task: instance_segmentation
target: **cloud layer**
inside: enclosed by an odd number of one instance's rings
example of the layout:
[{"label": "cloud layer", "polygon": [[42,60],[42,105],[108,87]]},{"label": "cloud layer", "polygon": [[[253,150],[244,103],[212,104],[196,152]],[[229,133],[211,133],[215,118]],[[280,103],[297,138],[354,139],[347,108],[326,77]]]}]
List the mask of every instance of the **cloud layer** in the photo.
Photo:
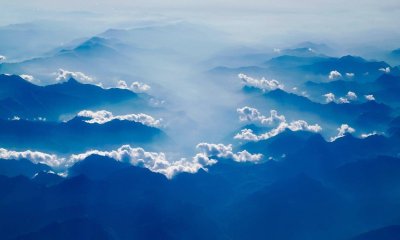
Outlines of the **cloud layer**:
[{"label": "cloud layer", "polygon": [[256,135],[251,129],[244,129],[233,137],[235,139],[249,141],[256,141],[265,140],[275,136],[283,132],[287,129],[294,131],[304,131],[319,132],[323,129],[317,124],[311,125],[303,120],[299,120],[287,122],[285,116],[281,115],[280,116],[276,110],[271,110],[269,118],[263,115],[256,109],[245,106],[247,107],[237,109],[239,116],[240,121],[245,122],[258,122],[263,125],[276,126],[269,131],[265,133],[260,135]]},{"label": "cloud layer", "polygon": [[201,169],[207,170],[207,166],[215,165],[217,161],[211,157],[231,159],[237,162],[258,162],[263,158],[262,154],[251,154],[245,150],[237,153],[232,153],[232,145],[201,143],[196,146],[198,152],[193,158],[181,158],[175,161],[168,160],[165,153],[161,152],[148,152],[141,148],[134,148],[129,145],[124,145],[114,150],[109,151],[93,150],[78,154],[73,154],[68,157],[60,157],[54,154],[50,154],[41,152],[28,150],[20,152],[0,148],[0,159],[4,159],[8,160],[15,159],[27,159],[35,163],[45,164],[55,169],[65,170],[92,155],[97,155],[111,158],[117,161],[128,163],[132,165],[146,168],[153,172],[159,173],[164,175],[169,179],[180,173],[195,173]]},{"label": "cloud layer", "polygon": [[152,88],[148,85],[137,81],[133,82],[129,87],[125,80],[119,80],[117,84],[117,86],[118,88],[131,90],[132,92],[139,93],[143,93],[148,91]]},{"label": "cloud layer", "polygon": [[338,134],[330,139],[332,142],[340,138],[345,136],[346,134],[350,134],[355,132],[355,129],[351,127],[347,124],[342,124],[338,129],[337,127],[338,133]]},{"label": "cloud layer", "polygon": [[274,79],[270,80],[268,80],[264,78],[260,79],[256,79],[246,75],[242,73],[241,73],[237,76],[241,79],[244,86],[257,88],[262,90],[263,91],[269,91],[279,89],[284,89],[284,85],[282,84],[278,81]]},{"label": "cloud layer", "polygon": [[88,118],[88,120],[84,120],[88,123],[94,124],[92,123],[103,124],[109,122],[113,120],[120,120],[137,122],[147,126],[160,128],[161,126],[162,119],[156,119],[151,116],[142,113],[136,114],[118,115],[114,116],[113,113],[105,110],[96,111],[84,110],[78,113],[77,116],[81,117]]},{"label": "cloud layer", "polygon": [[57,73],[56,74],[57,77],[56,78],[57,81],[67,81],[71,78],[73,78],[83,83],[93,83],[95,79],[81,72],[73,72],[62,69],[59,69]]}]

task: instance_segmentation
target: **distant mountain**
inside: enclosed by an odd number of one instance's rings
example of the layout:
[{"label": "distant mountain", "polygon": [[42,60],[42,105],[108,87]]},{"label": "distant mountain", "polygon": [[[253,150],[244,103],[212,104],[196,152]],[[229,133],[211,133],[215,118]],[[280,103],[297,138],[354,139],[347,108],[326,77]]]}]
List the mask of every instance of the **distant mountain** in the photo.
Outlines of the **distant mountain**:
[{"label": "distant mountain", "polygon": [[400,225],[392,225],[390,226],[389,226],[373,230],[372,230],[350,239],[348,240],[397,240],[400,235]]},{"label": "distant mountain", "polygon": [[323,104],[312,101],[306,97],[287,92],[283,90],[278,89],[265,93],[260,97],[263,98],[276,109],[293,110],[301,112],[305,112],[316,115],[324,119],[325,121],[339,124],[344,122],[349,124],[353,124],[359,126],[368,130],[372,128],[386,128],[386,124],[391,121],[391,115],[392,109],[388,106],[374,101],[370,101],[363,103],[357,103],[339,104],[331,102],[332,103]]},{"label": "distant mountain", "polygon": [[364,82],[367,80],[374,80],[383,73],[380,69],[385,69],[391,66],[383,61],[368,61],[362,58],[348,55],[340,58],[330,58],[325,61],[317,62],[309,65],[301,66],[302,69],[308,72],[312,72],[316,74],[320,74],[328,76],[331,71],[335,70],[340,72],[343,76],[347,73],[354,73],[354,79],[361,80]]},{"label": "distant mountain", "polygon": [[146,104],[138,95],[128,90],[122,89],[106,89],[90,84],[83,84],[71,78],[66,82],[44,86],[44,87],[35,85],[25,80],[18,76],[12,75],[0,75],[0,118],[6,119],[15,117],[16,116],[23,119],[45,118],[48,120],[59,120],[59,117],[64,114],[73,114],[83,109],[93,107],[119,103],[130,100],[135,100],[138,106]]},{"label": "distant mountain", "polygon": [[15,160],[10,160],[0,159],[0,175],[6,176],[9,177],[14,177],[22,175],[27,177],[30,178],[34,177],[37,173],[45,171],[49,171],[52,169],[48,166],[43,164],[35,164],[30,161],[25,159]]},{"label": "distant mountain", "polygon": [[365,101],[364,95],[368,95],[372,94],[378,102],[381,102],[391,106],[400,106],[400,96],[397,94],[400,90],[400,77],[390,73],[391,74],[382,74],[375,80],[367,83],[358,81],[351,81],[339,80],[328,82],[305,82],[304,87],[310,95],[311,94],[314,98],[322,98],[322,95],[329,92],[333,93],[337,96],[344,96],[350,91],[355,92],[358,96],[360,101]]},{"label": "distant mountain", "polygon": [[263,239],[267,236],[271,239],[336,239],[340,239],[345,236],[348,228],[343,220],[350,215],[346,211],[346,204],[345,200],[331,189],[319,182],[304,175],[300,175],[289,179],[278,181],[258,191],[241,201],[240,201],[230,207],[232,215],[225,216],[228,222],[228,230],[231,234],[232,239],[243,239],[247,238],[256,239]]},{"label": "distant mountain", "polygon": [[88,239],[109,240],[113,239],[112,234],[107,232],[101,225],[97,224],[89,219],[83,218],[81,219],[71,219],[66,221],[60,222],[55,222],[48,225],[42,228],[35,232],[29,233],[15,238],[12,240],[24,240],[47,239],[63,239],[67,240],[69,239],[84,240]]},{"label": "distant mountain", "polygon": [[70,153],[74,153],[91,149],[102,149],[106,147],[118,147],[124,144],[137,144],[144,145],[157,142],[159,143],[167,138],[165,133],[158,128],[146,126],[141,123],[124,120],[113,120],[104,124],[92,123],[87,123],[84,118],[77,117],[69,121],[65,122],[31,121],[21,120],[16,121],[0,120],[0,146],[5,148],[18,149],[22,150],[27,149],[33,149],[43,151]]},{"label": "distant mountain", "polygon": [[57,48],[42,56],[33,58],[19,62],[7,62],[0,64],[0,73],[14,74],[18,75],[25,74],[33,75],[43,83],[50,83],[53,77],[50,76],[59,69],[63,69],[82,72],[86,73],[88,75],[96,75],[103,76],[112,73],[117,74],[126,73],[123,69],[132,68],[136,62],[133,57],[133,54],[125,54],[126,46],[114,39],[109,39],[97,37],[96,36],[74,45],[63,48]]},{"label": "distant mountain", "polygon": [[[0,35],[2,36],[2,40],[0,43],[0,53],[7,56],[8,60],[12,62],[19,60],[19,61],[42,55],[47,51],[60,46],[66,41],[70,41],[77,37],[86,35],[88,33],[84,30],[73,27],[58,21],[36,21],[24,23],[13,24],[0,27]],[[29,41],[25,40],[29,37]]]},{"label": "distant mountain", "polygon": [[305,48],[310,49],[321,54],[327,55],[331,55],[334,53],[334,49],[333,49],[329,46],[326,44],[322,43],[318,43],[307,41],[306,41],[295,45],[294,48]]}]

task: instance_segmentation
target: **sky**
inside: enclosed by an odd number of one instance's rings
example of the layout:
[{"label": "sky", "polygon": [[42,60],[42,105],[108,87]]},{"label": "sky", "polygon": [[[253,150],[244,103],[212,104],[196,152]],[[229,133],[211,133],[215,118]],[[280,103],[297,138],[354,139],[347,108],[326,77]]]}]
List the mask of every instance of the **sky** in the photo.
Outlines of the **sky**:
[{"label": "sky", "polygon": [[205,0],[201,1],[175,0],[170,1],[152,0],[143,1],[109,0],[90,0],[86,1],[76,0],[61,1],[43,0],[27,1],[19,0],[9,1],[1,0],[0,17],[0,25],[47,19],[56,20],[80,20],[95,21],[100,26],[107,25],[124,26],[136,21],[142,21],[154,19],[180,19],[208,24],[225,31],[233,37],[244,42],[262,42],[267,40],[284,41],[293,37],[300,38],[315,38],[311,40],[347,42],[355,44],[361,40],[373,43],[384,40],[389,41],[400,38],[397,24],[400,20],[400,2],[396,0],[379,1],[373,0],[358,1],[352,0],[339,0],[335,1],[321,0],[307,0],[303,1],[283,0],[279,1],[263,0],[234,1],[220,0]]}]

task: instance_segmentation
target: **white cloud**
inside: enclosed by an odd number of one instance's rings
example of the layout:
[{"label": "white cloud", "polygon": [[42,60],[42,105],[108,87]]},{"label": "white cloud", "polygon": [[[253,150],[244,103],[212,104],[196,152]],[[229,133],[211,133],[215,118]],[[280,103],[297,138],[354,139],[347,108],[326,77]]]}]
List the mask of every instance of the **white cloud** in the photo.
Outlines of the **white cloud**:
[{"label": "white cloud", "polygon": [[57,157],[57,155],[44,153],[43,152],[33,151],[29,150],[20,152],[9,150],[2,148],[0,148],[0,159],[5,159],[9,160],[12,159],[27,159],[33,162],[34,163],[38,163],[45,164],[49,166],[57,168],[64,164],[66,161],[66,159]]},{"label": "white cloud", "polygon": [[113,120],[123,120],[136,122],[141,123],[147,126],[154,127],[161,127],[161,125],[162,119],[156,119],[151,116],[142,113],[136,114],[118,115],[114,116],[113,113],[105,110],[96,111],[96,112],[88,110],[83,110],[78,113],[77,116],[86,118],[90,118],[85,122],[93,124],[91,123],[103,124],[109,122]]},{"label": "white cloud", "polygon": [[237,153],[233,153],[232,146],[231,144],[227,145],[221,144],[199,143],[196,147],[204,156],[213,157],[223,158],[227,159],[231,159],[237,162],[257,162],[261,160],[263,156],[262,154],[251,154],[245,150]]},{"label": "white cloud", "polygon": [[330,80],[333,80],[338,79],[342,77],[342,74],[336,70],[334,70],[330,72],[329,76],[328,76]]},{"label": "white cloud", "polygon": [[337,127],[338,133],[336,136],[332,137],[331,136],[331,140],[332,142],[338,139],[339,138],[344,137],[346,134],[350,133],[350,134],[355,132],[355,129],[351,127],[347,124],[342,124],[338,129]]},{"label": "white cloud", "polygon": [[268,117],[265,116],[260,113],[257,109],[246,106],[247,107],[239,108],[238,107],[237,112],[238,112],[240,121],[245,122],[258,122],[262,124],[263,125],[272,125],[277,124],[281,122],[286,121],[285,116],[281,115],[278,115],[277,111],[275,110],[271,110],[270,112],[270,116]]},{"label": "white cloud", "polygon": [[348,99],[344,97],[340,97],[337,102],[337,103],[341,104],[345,104],[350,103]]},{"label": "white cloud", "polygon": [[208,158],[208,157],[201,154],[198,154],[190,160],[183,158],[177,161],[169,161],[164,153],[160,152],[147,152],[142,148],[133,148],[128,145],[124,145],[117,149],[118,150],[106,151],[93,150],[81,154],[71,155],[71,161],[76,162],[83,160],[91,155],[96,155],[109,157],[121,162],[125,162],[135,166],[140,166],[148,169],[154,172],[160,173],[164,175],[168,178],[171,178],[177,174],[183,172],[194,173],[201,169],[205,169],[205,166],[209,166],[215,164],[217,161]]},{"label": "white cloud", "polygon": [[364,96],[366,100],[371,101],[375,101],[375,97],[371,94],[372,95],[366,95]]},{"label": "white cloud", "polygon": [[40,80],[37,79],[31,75],[23,74],[19,76],[21,77],[21,78],[29,82],[36,84],[40,83]]},{"label": "white cloud", "polygon": [[390,67],[385,67],[387,68],[380,68],[379,71],[381,71],[385,73],[390,73],[391,71]]},{"label": "white cloud", "polygon": [[7,59],[6,56],[0,55],[0,62],[5,61]]},{"label": "white cloud", "polygon": [[88,76],[81,72],[73,72],[62,69],[59,69],[57,73],[55,74],[57,75],[56,80],[59,81],[67,81],[71,78],[73,78],[83,83],[93,83],[95,79],[89,76]]},{"label": "white cloud", "polygon": [[325,100],[327,103],[334,102],[336,101],[335,96],[333,93],[328,93],[324,95],[322,95],[326,98]]},{"label": "white cloud", "polygon": [[151,87],[148,85],[143,83],[137,82],[133,82],[130,87],[131,90],[136,93],[141,93],[149,91]]},{"label": "white cloud", "polygon": [[357,100],[358,96],[354,92],[350,91],[343,97],[339,97],[339,99],[336,99],[336,96],[332,93],[328,93],[322,96],[326,97],[325,98],[325,100],[327,103],[334,102],[340,104],[350,103],[350,101],[354,101]]},{"label": "white cloud", "polygon": [[24,74],[20,75],[21,78],[27,81],[32,82],[34,81],[34,77],[31,75]]},{"label": "white cloud", "polygon": [[148,85],[140,82],[133,82],[129,87],[128,84],[123,80],[119,80],[117,84],[117,86],[118,88],[131,90],[132,92],[139,93],[143,93],[148,91],[152,88]]},{"label": "white cloud", "polygon": [[234,140],[235,139],[247,141],[251,141],[256,142],[262,140],[261,137],[255,134],[252,129],[242,129],[239,133],[234,136]]},{"label": "white cloud", "polygon": [[359,136],[364,139],[364,138],[368,138],[368,137],[376,135],[378,135],[380,134],[376,131],[375,131],[368,133],[364,133]]},{"label": "white cloud", "polygon": [[244,129],[239,133],[234,136],[234,139],[249,141],[256,141],[265,140],[275,136],[283,132],[287,129],[289,129],[292,131],[304,131],[319,132],[323,129],[317,124],[311,125],[303,120],[298,120],[288,123],[284,115],[278,115],[277,110],[271,110],[271,116],[267,118],[259,113],[257,109],[247,107],[241,108],[243,109],[238,109],[239,117],[241,121],[260,121],[270,125],[275,124],[278,126],[265,133],[260,135],[256,135],[251,129]]},{"label": "white cloud", "polygon": [[281,53],[281,49],[279,48],[275,48],[274,47],[273,52],[279,54]]},{"label": "white cloud", "polygon": [[348,78],[352,78],[356,75],[353,73],[346,73],[346,75]]},{"label": "white cloud", "polygon": [[260,79],[256,79],[248,76],[242,73],[241,73],[237,75],[242,81],[242,82],[245,86],[252,87],[260,89],[264,91],[269,91],[279,89],[283,89],[284,87],[285,86],[278,81],[274,79],[270,80],[268,80],[264,78]]},{"label": "white cloud", "polygon": [[141,148],[134,148],[129,145],[124,145],[115,150],[108,151],[92,150],[77,154],[73,154],[68,157],[60,157],[54,154],[50,154],[41,152],[28,150],[20,152],[0,148],[0,159],[4,159],[8,160],[15,159],[27,159],[35,163],[41,163],[60,170],[64,170],[85,159],[91,155],[97,155],[111,158],[117,161],[128,163],[132,165],[146,168],[153,172],[156,172],[164,175],[169,179],[182,172],[195,173],[201,169],[207,170],[206,166],[215,165],[218,161],[210,157],[218,157],[232,159],[238,162],[256,162],[262,160],[262,154],[250,154],[247,150],[233,154],[231,145],[201,143],[196,147],[199,152],[193,157],[189,159],[184,158],[174,161],[168,160],[165,153],[161,152],[148,152]]},{"label": "white cloud", "polygon": [[351,91],[350,91],[346,94],[346,98],[351,101],[356,100],[358,96],[356,95],[357,94]]},{"label": "white cloud", "polygon": [[127,84],[124,80],[119,80],[117,83],[117,88],[125,89],[129,89],[128,85]]}]

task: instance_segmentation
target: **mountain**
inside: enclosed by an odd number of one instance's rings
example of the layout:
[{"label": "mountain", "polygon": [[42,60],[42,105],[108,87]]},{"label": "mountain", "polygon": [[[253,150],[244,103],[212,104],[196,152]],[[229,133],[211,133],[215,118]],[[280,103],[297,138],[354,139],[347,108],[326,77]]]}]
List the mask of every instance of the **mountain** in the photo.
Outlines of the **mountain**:
[{"label": "mountain", "polygon": [[76,44],[72,44],[64,48],[59,47],[49,52],[45,55],[18,62],[7,62],[0,65],[0,73],[23,74],[28,74],[33,75],[44,80],[47,80],[48,76],[59,69],[76,70],[87,73],[90,73],[94,70],[91,68],[101,66],[105,68],[101,71],[107,70],[111,61],[116,66],[126,67],[132,62],[132,58],[122,53],[119,49],[124,50],[124,45],[116,39],[108,39],[95,36],[91,38],[80,41]]},{"label": "mountain", "polygon": [[136,144],[143,145],[166,140],[166,134],[161,130],[157,128],[148,126],[141,123],[125,120],[113,120],[102,124],[94,123],[87,123],[85,118],[77,117],[66,122],[31,121],[23,120],[0,120],[0,130],[2,133],[0,136],[0,147],[23,150],[28,149],[33,149],[41,151],[51,152],[74,153],[94,149],[100,149],[114,147],[118,147],[124,144]]},{"label": "mountain", "polygon": [[24,240],[47,239],[66,239],[64,240],[72,239],[83,240],[87,239],[94,240],[96,239],[101,240],[109,240],[113,239],[112,234],[107,232],[101,225],[97,224],[89,219],[82,218],[78,219],[71,219],[66,221],[60,222],[55,222],[48,225],[42,228],[35,232],[30,233],[14,238],[14,240]]},{"label": "mountain", "polygon": [[48,166],[43,164],[35,164],[30,161],[25,159],[15,160],[10,160],[0,159],[0,175],[6,176],[9,177],[14,177],[22,175],[27,177],[30,178],[34,177],[38,172],[46,171],[50,171],[52,169]]},{"label": "mountain", "polygon": [[60,116],[66,114],[74,114],[82,109],[107,105],[115,104],[130,100],[134,100],[139,106],[145,104],[145,100],[141,100],[140,95],[134,93],[128,90],[122,89],[104,89],[94,85],[81,83],[72,78],[65,82],[46,86],[38,86],[26,81],[20,77],[15,75],[0,75],[0,118],[7,119],[17,116],[23,119],[32,119],[45,118],[48,120],[59,120]]},{"label": "mountain", "polygon": [[362,103],[357,103],[339,104],[331,102],[332,103],[323,104],[312,101],[306,97],[284,91],[284,90],[277,89],[263,94],[261,98],[266,100],[272,109],[283,109],[286,111],[291,110],[298,111],[302,113],[306,113],[313,114],[323,119],[327,122],[334,123],[338,125],[344,123],[353,124],[353,126],[359,127],[365,130],[375,130],[382,129],[386,130],[386,124],[391,121],[391,115],[392,109],[388,106],[374,101],[370,101]]},{"label": "mountain", "polygon": [[387,105],[396,107],[400,105],[400,98],[398,94],[397,94],[400,89],[400,77],[391,73],[387,74],[382,74],[373,81],[369,82],[365,82],[342,80],[337,80],[329,82],[305,82],[304,87],[311,96],[316,99],[322,99],[322,96],[327,93],[332,93],[338,96],[344,96],[350,91],[355,92],[358,96],[358,100],[364,101],[364,95],[373,95],[378,102],[384,103]]},{"label": "mountain", "polygon": [[400,225],[393,225],[385,227],[384,227],[366,232],[359,235],[353,238],[349,239],[350,240],[396,240],[400,234]]},{"label": "mountain", "polygon": [[339,71],[343,75],[346,73],[355,73],[355,79],[365,82],[367,80],[374,80],[383,73],[380,69],[389,67],[391,66],[382,61],[368,61],[360,57],[352,56],[348,55],[340,58],[331,58],[324,61],[318,62],[308,65],[302,66],[301,68],[306,71],[324,75],[328,76],[330,72],[334,70]]},{"label": "mountain", "polygon": [[339,239],[347,234],[348,228],[343,220],[349,215],[346,211],[346,202],[331,189],[319,182],[304,175],[300,175],[289,179],[278,181],[264,188],[232,206],[230,211],[232,215],[225,216],[228,222],[228,230],[231,234],[232,239],[243,239],[247,238],[256,239],[265,239],[266,236],[271,239]]}]

